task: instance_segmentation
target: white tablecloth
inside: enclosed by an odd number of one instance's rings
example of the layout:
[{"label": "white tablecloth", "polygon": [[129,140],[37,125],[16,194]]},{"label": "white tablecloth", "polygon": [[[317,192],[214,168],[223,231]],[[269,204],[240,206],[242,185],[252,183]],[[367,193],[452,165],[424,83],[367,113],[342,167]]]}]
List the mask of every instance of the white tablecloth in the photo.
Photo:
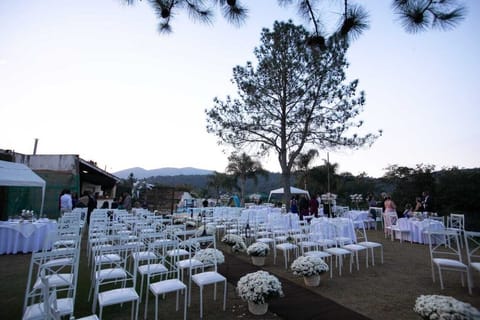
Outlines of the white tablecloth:
[{"label": "white tablecloth", "polygon": [[336,235],[336,236],[347,237],[351,239],[354,244],[357,240],[355,232],[355,228],[353,220],[349,218],[327,218],[323,217],[321,218],[316,218],[312,219],[311,224],[326,222],[331,223],[337,226],[341,225],[345,226],[342,228],[338,228],[337,231],[339,231],[342,233]]},{"label": "white tablecloth", "polygon": [[[433,220],[428,219],[422,220],[401,218],[397,220],[397,224],[400,224],[402,228],[408,229],[410,232],[408,236],[406,237],[406,241],[410,241],[411,238],[413,242],[424,244],[428,244],[428,238],[424,232],[429,228],[436,231],[441,230],[445,228],[441,222]],[[400,234],[397,233],[396,237],[399,238]]]},{"label": "white tablecloth", "polygon": [[[0,254],[15,254],[19,252],[27,253],[30,252],[34,252],[42,250],[49,231],[55,231],[57,227],[56,221],[46,219],[33,222],[26,222],[28,221],[20,222],[16,221],[12,222],[0,222]],[[46,244],[48,248],[52,244]]]},{"label": "white tablecloth", "polygon": [[351,210],[347,212],[346,212],[344,216],[344,217],[352,219],[352,220],[355,225],[359,224],[363,224],[365,220],[367,220],[369,217],[369,212],[364,210]]}]

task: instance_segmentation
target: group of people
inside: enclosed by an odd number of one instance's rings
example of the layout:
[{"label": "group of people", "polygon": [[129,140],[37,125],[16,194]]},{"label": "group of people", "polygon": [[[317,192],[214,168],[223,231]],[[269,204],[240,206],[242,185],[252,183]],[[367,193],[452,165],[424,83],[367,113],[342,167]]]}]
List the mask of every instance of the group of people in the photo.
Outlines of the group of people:
[{"label": "group of people", "polygon": [[[93,194],[89,191],[85,190],[80,198],[77,199],[76,195],[72,195],[70,189],[62,189],[59,199],[59,206],[60,214],[67,212],[71,212],[73,208],[87,208],[87,223],[89,223],[91,214],[92,211],[97,208],[98,193]],[[110,207],[108,201],[104,201],[102,208],[109,209],[124,209],[128,211],[132,209],[132,199],[130,195],[125,191],[120,198],[121,199],[114,198]]]},{"label": "group of people", "polygon": [[318,217],[320,203],[318,199],[312,197],[309,201],[306,196],[302,195],[299,200],[297,195],[293,195],[291,199],[290,204],[290,212],[299,214],[300,220],[304,220],[304,216],[311,216]]},{"label": "group of people", "polygon": [[[423,191],[421,197],[416,197],[414,208],[410,203],[406,203],[402,216],[408,218],[414,216],[415,212],[434,212],[433,200],[428,191]],[[395,203],[392,199],[390,195],[386,193],[382,193],[383,201],[383,212],[397,212],[397,207]],[[370,207],[375,207],[379,206],[378,202],[374,198],[373,194],[369,193],[366,199]],[[375,211],[373,210],[369,213],[375,218]]]},{"label": "group of people", "polygon": [[405,209],[403,213],[403,217],[408,218],[414,216],[415,212],[434,212],[434,207],[433,200],[428,191],[424,191],[422,194],[422,197],[416,197],[415,202],[415,207],[414,207],[409,203],[405,204]]}]

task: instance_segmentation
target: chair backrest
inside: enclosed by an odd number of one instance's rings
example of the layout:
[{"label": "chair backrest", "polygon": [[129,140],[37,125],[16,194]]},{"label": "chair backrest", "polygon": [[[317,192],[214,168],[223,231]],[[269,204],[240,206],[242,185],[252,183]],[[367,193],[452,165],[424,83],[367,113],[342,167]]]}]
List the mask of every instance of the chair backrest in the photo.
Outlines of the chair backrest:
[{"label": "chair backrest", "polygon": [[367,235],[365,228],[365,224],[361,223],[363,224],[356,224],[355,226],[355,230],[356,238],[357,242],[368,242]]},{"label": "chair backrest", "polygon": [[458,233],[445,230],[439,230],[437,231],[431,231],[427,233],[428,238],[430,255],[433,262],[433,258],[440,258],[451,259],[456,260],[461,262],[462,258],[459,241]]},{"label": "chair backrest", "polygon": [[385,227],[389,227],[397,224],[398,217],[396,213],[392,212],[387,212],[385,213],[384,214],[384,219]]},{"label": "chair backrest", "polygon": [[474,231],[464,231],[464,238],[466,247],[468,263],[470,264],[475,263],[480,263],[480,232]]},{"label": "chair backrest", "polygon": [[336,232],[335,227],[332,223],[327,220],[323,219],[325,220],[320,220],[315,222],[312,226],[312,230],[315,235],[316,240],[325,240],[329,239],[332,240],[335,238]]},{"label": "chair backrest", "polygon": [[463,214],[459,214],[451,213],[447,222],[449,222],[448,227],[451,228],[462,230],[466,229],[465,228],[465,215]]}]

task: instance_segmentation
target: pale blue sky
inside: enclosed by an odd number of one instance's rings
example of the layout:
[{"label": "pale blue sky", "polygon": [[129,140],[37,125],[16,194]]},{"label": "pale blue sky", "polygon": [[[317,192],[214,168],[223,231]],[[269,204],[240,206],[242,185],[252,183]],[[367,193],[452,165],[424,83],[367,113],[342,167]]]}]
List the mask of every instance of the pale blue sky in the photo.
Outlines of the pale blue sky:
[{"label": "pale blue sky", "polygon": [[[274,0],[248,1],[251,16],[243,27],[237,28],[227,24],[218,13],[214,27],[192,23],[183,12],[173,23],[174,33],[165,37],[156,31],[157,19],[146,0],[132,7],[115,0],[2,0],[0,7],[0,148],[28,154],[32,153],[35,138],[39,139],[37,153],[42,154],[79,154],[83,159],[96,161],[100,167],[112,172],[137,166],[147,169],[190,166],[224,172],[228,157],[216,143],[216,137],[206,133],[204,109],[212,107],[213,98],[236,93],[230,81],[233,67],[253,59],[253,48],[258,45],[262,27],[272,28],[274,20],[299,19],[294,8],[279,8]],[[350,47],[348,76],[352,79],[358,78],[367,98],[362,118],[367,132],[383,128],[384,134],[372,147],[359,150],[330,151],[330,161],[339,163],[339,170],[357,174],[364,171],[375,178],[384,174],[384,168],[391,164],[414,167],[417,163],[434,164],[439,169],[444,166],[480,167],[480,87],[478,83],[480,48],[480,1],[466,1],[469,10],[467,18],[456,29],[447,32],[433,31],[416,35],[407,34],[401,28],[390,9],[390,1],[359,1],[370,11],[371,27]],[[274,156],[269,159],[259,159],[269,171],[281,171]],[[321,164],[327,151],[320,151],[320,156],[314,164]],[[333,17],[336,9],[331,6],[327,11]]]}]

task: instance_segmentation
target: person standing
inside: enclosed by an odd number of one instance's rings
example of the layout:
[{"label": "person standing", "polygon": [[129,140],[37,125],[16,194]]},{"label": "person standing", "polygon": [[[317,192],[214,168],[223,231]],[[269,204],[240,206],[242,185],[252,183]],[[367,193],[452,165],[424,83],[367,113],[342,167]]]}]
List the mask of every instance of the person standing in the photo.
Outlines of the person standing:
[{"label": "person standing", "polygon": [[309,202],[306,197],[305,195],[302,195],[299,202],[298,209],[299,207],[299,212],[300,220],[303,220],[303,217],[308,215],[309,211]]},{"label": "person standing", "polygon": [[132,200],[130,194],[129,194],[126,192],[124,192],[123,195],[123,203],[122,205],[124,210],[130,211],[132,208]]},{"label": "person standing", "polygon": [[60,198],[60,210],[61,214],[62,214],[66,212],[71,212],[73,207],[71,194],[69,189],[64,189]]},{"label": "person standing", "polygon": [[298,213],[298,211],[297,200],[295,196],[292,196],[290,203],[290,212],[293,213]]},{"label": "person standing", "polygon": [[309,207],[310,215],[313,215],[315,218],[318,217],[319,202],[318,201],[316,198],[312,197],[309,202]]},{"label": "person standing", "polygon": [[423,208],[425,212],[434,212],[434,207],[433,200],[429,194],[429,192],[428,191],[424,191],[422,194],[423,198]]}]

